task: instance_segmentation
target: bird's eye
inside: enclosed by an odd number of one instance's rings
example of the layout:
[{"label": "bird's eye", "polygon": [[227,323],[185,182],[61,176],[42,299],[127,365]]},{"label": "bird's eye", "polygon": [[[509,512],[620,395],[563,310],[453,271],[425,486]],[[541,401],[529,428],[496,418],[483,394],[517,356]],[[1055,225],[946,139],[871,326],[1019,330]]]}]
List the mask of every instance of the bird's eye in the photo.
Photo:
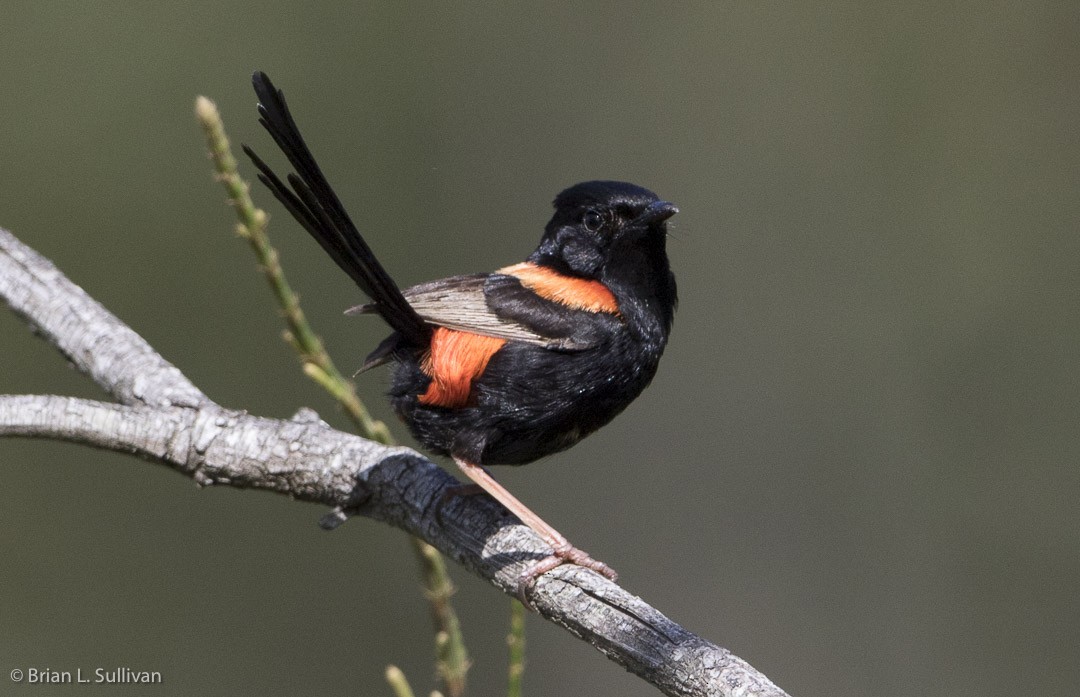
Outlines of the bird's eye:
[{"label": "bird's eye", "polygon": [[586,230],[592,232],[596,232],[602,227],[604,220],[603,216],[599,211],[592,209],[585,211],[582,220],[582,222]]}]

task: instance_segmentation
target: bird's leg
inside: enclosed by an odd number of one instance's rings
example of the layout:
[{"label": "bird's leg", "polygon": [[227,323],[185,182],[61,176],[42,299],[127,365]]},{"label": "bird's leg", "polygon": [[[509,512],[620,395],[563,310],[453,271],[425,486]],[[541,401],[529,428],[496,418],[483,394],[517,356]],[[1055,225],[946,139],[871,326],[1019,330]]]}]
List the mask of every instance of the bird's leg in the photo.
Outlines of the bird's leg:
[{"label": "bird's leg", "polygon": [[518,579],[517,595],[524,600],[524,590],[540,575],[566,562],[570,562],[591,569],[612,580],[617,579],[617,574],[605,564],[592,558],[585,552],[573,546],[565,537],[528,508],[493,478],[483,467],[455,457],[454,461],[471,480],[498,501],[553,548],[553,554],[536,562],[524,571]]}]

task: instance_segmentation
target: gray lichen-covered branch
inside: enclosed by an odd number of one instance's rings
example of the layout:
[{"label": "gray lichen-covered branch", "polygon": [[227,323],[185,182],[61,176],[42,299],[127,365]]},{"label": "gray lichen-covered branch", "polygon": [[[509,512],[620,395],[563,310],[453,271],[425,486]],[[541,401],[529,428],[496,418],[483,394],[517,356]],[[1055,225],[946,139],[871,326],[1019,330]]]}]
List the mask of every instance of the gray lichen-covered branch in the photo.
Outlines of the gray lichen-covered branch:
[{"label": "gray lichen-covered branch", "polygon": [[[420,454],[405,448],[390,448],[331,428],[306,408],[289,421],[263,418],[218,406],[134,332],[65,277],[52,263],[0,228],[0,295],[30,326],[117,400],[113,403],[48,395],[0,396],[0,435],[59,439],[132,454],[168,466],[204,484],[270,490],[331,507],[325,523],[331,526],[353,513],[389,523],[423,539],[503,591],[513,594],[516,577],[533,561],[550,553],[536,535],[486,497],[443,497],[458,482]],[[637,597],[592,571],[566,564],[539,577],[529,599],[539,614],[563,627],[668,695],[779,696],[786,694],[742,659],[682,628]]]}]

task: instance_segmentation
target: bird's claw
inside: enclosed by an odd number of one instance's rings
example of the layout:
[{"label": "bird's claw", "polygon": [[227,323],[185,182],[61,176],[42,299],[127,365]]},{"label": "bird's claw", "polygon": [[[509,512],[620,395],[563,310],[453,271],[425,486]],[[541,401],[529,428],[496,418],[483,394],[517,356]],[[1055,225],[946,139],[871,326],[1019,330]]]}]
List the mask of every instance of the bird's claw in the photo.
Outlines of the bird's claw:
[{"label": "bird's claw", "polygon": [[618,575],[611,567],[600,561],[592,558],[589,554],[582,550],[567,543],[563,546],[554,549],[552,554],[535,562],[519,575],[515,584],[515,594],[522,603],[530,610],[535,610],[525,594],[532,589],[538,577],[565,563],[569,563],[584,567],[594,571],[612,581],[617,579]]}]

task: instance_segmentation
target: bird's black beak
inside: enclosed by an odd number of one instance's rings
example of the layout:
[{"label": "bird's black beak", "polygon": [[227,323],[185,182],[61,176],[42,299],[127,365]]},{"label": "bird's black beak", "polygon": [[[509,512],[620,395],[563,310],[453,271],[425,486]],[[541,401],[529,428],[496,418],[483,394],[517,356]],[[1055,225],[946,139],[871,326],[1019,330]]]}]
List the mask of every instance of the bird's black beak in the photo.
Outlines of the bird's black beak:
[{"label": "bird's black beak", "polygon": [[665,201],[656,201],[648,206],[638,217],[635,222],[647,226],[662,222],[666,220],[679,212],[679,209],[672,203]]}]

